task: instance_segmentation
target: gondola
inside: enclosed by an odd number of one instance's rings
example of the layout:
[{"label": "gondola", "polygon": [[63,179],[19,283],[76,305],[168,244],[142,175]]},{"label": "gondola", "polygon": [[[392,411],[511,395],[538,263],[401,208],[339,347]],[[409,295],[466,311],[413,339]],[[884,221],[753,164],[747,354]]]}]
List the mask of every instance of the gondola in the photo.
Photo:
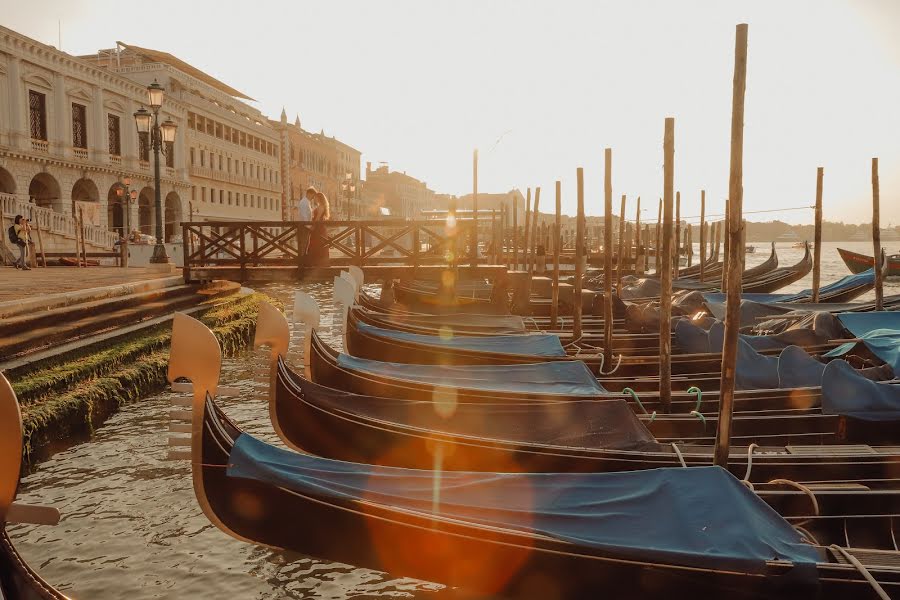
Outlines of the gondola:
[{"label": "gondola", "polygon": [[804,256],[796,264],[789,267],[781,268],[775,270],[753,281],[743,283],[742,288],[743,293],[770,293],[776,291],[800,280],[812,271],[813,261],[808,242],[805,246]]},{"label": "gondola", "polygon": [[[246,435],[218,409],[214,401],[221,357],[216,339],[202,324],[183,315],[175,315],[168,378],[188,377],[193,383],[190,459],[198,504],[213,524],[238,539],[340,562],[449,585],[472,593],[525,598],[581,598],[601,591],[613,597],[680,598],[714,597],[751,598],[851,598],[870,592],[873,579],[881,594],[900,593],[900,570],[880,566],[895,555],[804,544],[800,535],[733,476],[716,467],[591,474],[516,474],[439,472],[380,467],[320,458],[275,448]],[[639,496],[653,503],[645,507]]]},{"label": "gondola", "polygon": [[[360,322],[359,314],[351,311],[348,316],[346,327],[347,350],[350,355],[362,358],[392,362],[435,365],[504,365],[579,360],[600,377],[605,388],[613,390],[628,386],[629,378],[659,376],[658,335],[655,344],[645,342],[642,351],[629,351],[625,345],[613,346],[617,354],[628,353],[616,360],[616,364],[604,366],[602,352],[596,349],[586,349],[575,354],[566,351],[557,337],[552,335],[462,337],[422,335],[383,329]],[[721,354],[717,352],[672,354],[672,372],[677,375],[693,374],[698,379],[711,377],[717,380],[721,362]],[[805,346],[812,352],[826,352],[838,346],[840,342],[827,340]],[[777,354],[781,348],[762,350],[767,354]],[[634,384],[635,389],[647,389],[646,385]],[[710,388],[700,385],[705,390]]]},{"label": "gondola", "polygon": [[48,523],[55,524],[59,518],[59,513],[53,508],[28,506],[14,503],[19,481],[23,448],[23,433],[20,409],[14,392],[8,380],[0,372],[0,598],[11,600],[64,600],[68,598],[41,578],[39,574],[29,566],[17,551],[6,529],[10,522]]},{"label": "gondola", "polygon": [[[874,262],[874,257],[861,254],[844,249],[838,247],[837,251],[845,264],[852,273],[859,273],[873,268]],[[885,276],[900,276],[900,254],[893,254],[885,257],[885,263],[886,267],[885,272]]]}]

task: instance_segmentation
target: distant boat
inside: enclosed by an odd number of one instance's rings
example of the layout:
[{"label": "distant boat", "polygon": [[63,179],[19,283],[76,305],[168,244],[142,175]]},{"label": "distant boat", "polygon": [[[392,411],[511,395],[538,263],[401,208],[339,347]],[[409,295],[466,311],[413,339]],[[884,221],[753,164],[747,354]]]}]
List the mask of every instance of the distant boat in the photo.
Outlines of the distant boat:
[{"label": "distant boat", "polygon": [[[840,248],[838,248],[838,252],[848,268],[852,273],[858,273],[872,268],[874,264],[874,260],[872,256],[868,256]],[[886,257],[887,261],[887,265],[885,273],[888,276],[900,276],[900,254],[894,254]]]},{"label": "distant boat", "polygon": [[745,245],[745,253],[751,254],[756,252],[755,246],[751,245],[747,245],[746,247]]},{"label": "distant boat", "polygon": [[805,242],[799,241],[798,242],[794,242],[791,247],[793,248],[800,249],[804,249],[805,247]]}]

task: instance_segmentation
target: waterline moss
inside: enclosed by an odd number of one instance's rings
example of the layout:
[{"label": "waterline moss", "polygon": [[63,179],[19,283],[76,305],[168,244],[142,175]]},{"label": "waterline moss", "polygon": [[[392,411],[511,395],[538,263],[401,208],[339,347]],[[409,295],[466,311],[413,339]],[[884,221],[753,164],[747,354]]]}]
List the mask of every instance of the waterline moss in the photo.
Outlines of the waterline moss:
[{"label": "waterline moss", "polygon": [[[12,382],[22,405],[25,440],[25,464],[29,465],[76,441],[90,436],[95,428],[123,405],[159,391],[165,387],[171,325],[165,324],[136,334],[100,350],[89,350],[67,360],[24,373]],[[216,335],[225,356],[233,355],[248,345],[253,335],[260,300],[273,301],[262,294],[255,293],[246,295],[213,307],[199,317]]]}]

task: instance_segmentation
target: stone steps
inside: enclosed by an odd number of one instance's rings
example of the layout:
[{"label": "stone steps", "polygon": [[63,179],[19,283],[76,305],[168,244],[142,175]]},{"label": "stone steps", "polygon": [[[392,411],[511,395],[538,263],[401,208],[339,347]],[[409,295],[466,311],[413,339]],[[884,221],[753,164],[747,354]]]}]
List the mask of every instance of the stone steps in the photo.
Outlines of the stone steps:
[{"label": "stone steps", "polygon": [[183,284],[150,291],[79,303],[38,313],[33,313],[4,319],[0,324],[0,360],[5,361],[43,350],[54,345],[75,341],[89,336],[142,322],[194,306],[217,296],[233,293],[239,289],[237,285],[205,287]]}]

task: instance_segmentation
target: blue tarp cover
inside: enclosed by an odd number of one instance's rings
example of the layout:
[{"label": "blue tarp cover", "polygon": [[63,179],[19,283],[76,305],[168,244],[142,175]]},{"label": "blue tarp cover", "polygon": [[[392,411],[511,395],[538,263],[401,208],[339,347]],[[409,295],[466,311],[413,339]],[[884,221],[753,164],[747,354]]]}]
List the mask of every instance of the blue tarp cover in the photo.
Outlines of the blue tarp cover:
[{"label": "blue tarp cover", "polygon": [[743,339],[739,338],[737,346],[737,356],[735,374],[735,388],[741,390],[764,389],[776,389],[779,383],[778,368],[778,357],[762,355],[755,350]]},{"label": "blue tarp cover", "polygon": [[475,524],[540,535],[592,548],[614,557],[708,568],[716,566],[759,572],[767,559],[779,559],[807,565],[817,562],[818,555],[783,518],[728,472],[718,467],[668,468],[631,472],[578,474],[441,472],[438,479],[434,472],[349,463],[305,455],[269,446],[247,434],[241,434],[231,453],[227,475],[264,482],[327,501],[350,501],[359,500],[413,512],[432,519],[434,515]]},{"label": "blue tarp cover", "polygon": [[[891,365],[896,373],[900,373],[900,311],[875,311],[871,312],[855,312],[841,313],[836,315],[845,328],[858,338],[862,339],[866,347],[874,354],[885,362]],[[825,356],[832,357],[841,356],[847,353],[856,345],[853,341],[842,345],[829,352]]]},{"label": "blue tarp cover", "polygon": [[825,367],[822,379],[822,402],[823,412],[830,414],[838,414],[873,421],[891,421],[900,420],[900,385],[872,381],[859,374],[850,364],[843,360],[834,360]]},{"label": "blue tarp cover", "polygon": [[483,336],[425,335],[380,328],[363,323],[357,323],[358,330],[367,335],[384,339],[411,342],[440,348],[469,350],[494,353],[515,354],[555,357],[567,355],[557,335],[545,334],[499,335]]},{"label": "blue tarp cover", "polygon": [[519,392],[530,394],[542,394],[588,396],[594,396],[606,392],[585,364],[580,361],[558,361],[542,363],[503,365],[468,365],[456,366],[391,363],[358,358],[341,353],[337,360],[338,365],[343,368],[392,378],[445,387],[453,387],[466,390]]},{"label": "blue tarp cover", "polygon": [[778,368],[779,388],[817,387],[821,385],[823,372],[826,365],[811,356],[799,346],[788,346],[781,353],[778,360]]}]

